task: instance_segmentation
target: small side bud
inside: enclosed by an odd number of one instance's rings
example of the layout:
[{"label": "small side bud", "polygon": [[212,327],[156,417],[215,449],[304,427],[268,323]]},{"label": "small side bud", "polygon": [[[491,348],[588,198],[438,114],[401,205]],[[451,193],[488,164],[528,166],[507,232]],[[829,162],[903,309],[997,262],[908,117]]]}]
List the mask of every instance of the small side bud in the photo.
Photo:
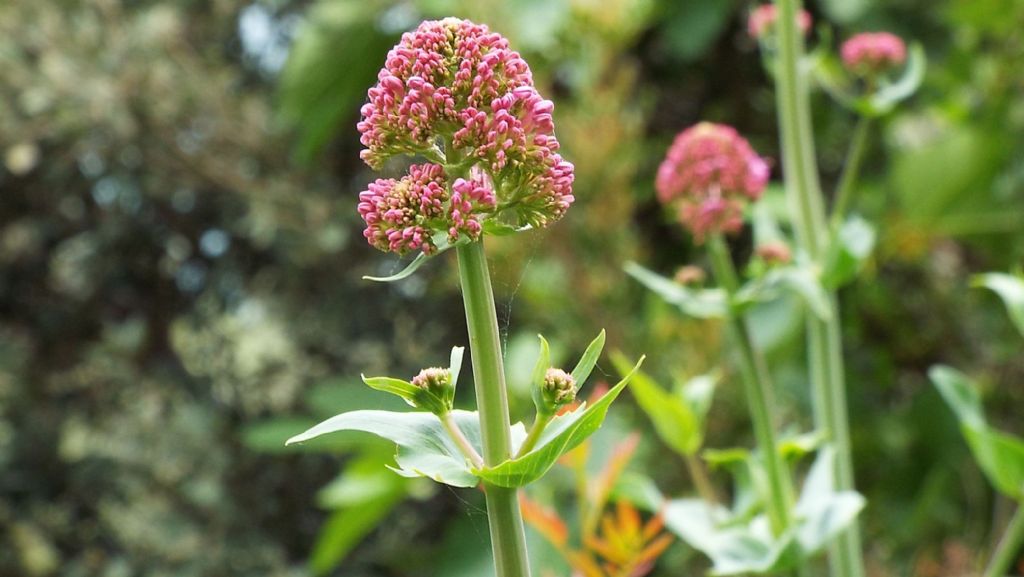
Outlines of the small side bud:
[{"label": "small side bud", "polygon": [[786,244],[779,242],[771,242],[759,246],[756,250],[757,256],[763,260],[768,266],[782,265],[790,263],[792,259],[792,254],[790,249]]},{"label": "small side bud", "polygon": [[561,407],[574,401],[576,396],[576,382],[572,375],[559,368],[548,368],[545,374],[542,386],[542,396],[544,403],[546,409],[553,413]]},{"label": "small side bud", "polygon": [[706,274],[704,270],[697,266],[693,265],[685,265],[676,272],[674,279],[677,283],[686,286],[698,286],[704,283],[706,279]]},{"label": "small side bud", "polygon": [[415,402],[417,406],[439,415],[445,414],[453,409],[455,387],[452,381],[450,370],[446,368],[430,367],[422,370],[411,380],[411,384],[420,390],[421,394],[417,395]]}]

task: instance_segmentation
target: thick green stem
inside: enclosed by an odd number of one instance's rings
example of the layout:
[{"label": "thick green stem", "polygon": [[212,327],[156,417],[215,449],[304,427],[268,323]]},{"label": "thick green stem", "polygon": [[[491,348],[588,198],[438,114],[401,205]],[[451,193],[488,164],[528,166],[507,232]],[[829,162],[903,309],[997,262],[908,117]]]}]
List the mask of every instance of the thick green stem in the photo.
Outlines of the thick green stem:
[{"label": "thick green stem", "polygon": [[[826,223],[815,153],[808,92],[803,71],[803,38],[796,25],[800,0],[775,0],[778,10],[779,54],[776,95],[787,193],[794,216],[794,226],[799,244],[811,259],[820,264],[826,252],[829,235]],[[824,321],[814,317],[808,319],[809,358],[816,426],[835,447],[837,455],[835,477],[838,490],[854,490],[852,456],[851,457],[838,300],[833,292],[830,304],[830,320]],[[864,577],[865,570],[861,553],[859,526],[855,523],[842,533],[830,550],[830,563],[833,575],[840,577]]]},{"label": "thick green stem", "polygon": [[[729,324],[740,351],[740,368],[749,410],[759,450],[762,455],[768,479],[769,491],[767,508],[774,535],[779,535],[791,526],[791,506],[793,493],[789,476],[779,452],[773,424],[772,387],[769,374],[763,358],[754,347],[752,337],[745,319],[742,315],[731,315]],[[713,271],[719,283],[731,298],[739,289],[739,279],[724,240],[719,234],[709,238],[708,247]]]},{"label": "thick green stem", "polygon": [[836,189],[835,198],[831,218],[833,229],[837,230],[846,216],[860,170],[867,148],[867,143],[872,122],[869,117],[861,117],[856,126],[840,179]]},{"label": "thick green stem", "polygon": [[[490,467],[504,461],[511,457],[510,423],[506,387],[492,287],[482,241],[457,247],[460,276],[466,313],[478,409],[480,415],[484,462]],[[529,577],[530,573],[523,523],[516,490],[485,484],[486,501],[491,540],[497,577]]]},{"label": "thick green stem", "polygon": [[984,577],[1005,577],[1010,569],[1013,562],[1024,545],[1024,506],[1018,504],[1018,508],[1006,529],[1001,540],[984,573]]}]

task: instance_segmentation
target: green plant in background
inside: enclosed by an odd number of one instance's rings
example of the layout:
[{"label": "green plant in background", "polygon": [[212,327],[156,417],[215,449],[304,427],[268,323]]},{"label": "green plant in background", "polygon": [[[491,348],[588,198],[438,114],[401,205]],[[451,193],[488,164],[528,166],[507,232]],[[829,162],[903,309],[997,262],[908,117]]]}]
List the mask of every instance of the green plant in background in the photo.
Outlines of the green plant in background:
[{"label": "green plant in background", "polygon": [[549,366],[548,342],[541,337],[541,354],[533,374],[537,415],[529,435],[521,425],[511,426],[493,293],[483,243],[484,234],[506,235],[531,228],[545,227],[562,218],[572,201],[573,166],[561,158],[552,120],[553,104],[536,92],[528,65],[503,37],[469,21],[452,18],[424,22],[391,50],[361,112],[362,159],[376,170],[395,156],[415,156],[428,162],[412,165],[401,179],[377,179],[361,194],[358,209],[366,225],[364,236],[373,247],[399,254],[420,251],[405,271],[379,281],[397,281],[410,275],[430,257],[456,247],[470,343],[478,413],[452,409],[464,349],[454,347],[449,367],[425,369],[411,381],[382,377],[363,379],[370,387],[399,396],[422,412],[356,411],[340,414],[287,441],[294,444],[341,430],[365,430],[397,443],[397,474],[423,477],[462,488],[484,483],[495,568],[498,577],[522,577],[531,574],[516,489],[539,479],[562,454],[578,445],[599,427],[610,405],[629,381],[628,375],[595,404],[555,417],[558,408],[574,400],[577,389],[592,372],[605,343],[603,331],[590,345],[571,374]]},{"label": "green plant in background", "polygon": [[[937,365],[930,369],[929,376],[959,421],[962,432],[979,467],[997,492],[1017,503],[1017,509],[1004,530],[1002,538],[990,557],[983,577],[1005,577],[1024,546],[1024,440],[991,427],[986,421],[978,384],[968,376],[947,366]],[[989,273],[975,277],[975,285],[994,290],[1003,300],[1013,323],[1024,337],[1024,278],[998,273]]]}]

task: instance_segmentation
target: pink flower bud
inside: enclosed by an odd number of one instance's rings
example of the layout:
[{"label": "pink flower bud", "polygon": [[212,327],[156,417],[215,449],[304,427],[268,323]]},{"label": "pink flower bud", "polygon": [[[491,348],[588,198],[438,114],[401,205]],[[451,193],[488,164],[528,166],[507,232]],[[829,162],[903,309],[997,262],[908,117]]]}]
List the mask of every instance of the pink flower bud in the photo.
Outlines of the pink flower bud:
[{"label": "pink flower bud", "polygon": [[904,63],[907,55],[905,43],[899,37],[887,32],[857,34],[846,41],[841,48],[841,57],[846,68],[855,74],[862,76],[874,76],[888,71]]},{"label": "pink flower bud", "polygon": [[[774,34],[778,13],[776,5],[772,4],[764,4],[755,8],[750,14],[748,18],[748,34],[755,39],[761,39]],[[812,16],[805,10],[800,10],[797,16],[797,24],[802,33],[805,35],[810,31],[812,24]]]},{"label": "pink flower bud", "polygon": [[677,205],[681,222],[691,230],[699,243],[706,234],[735,232],[742,227],[743,208],[747,203],[758,200],[767,184],[770,174],[768,163],[754,152],[747,141],[729,126],[703,122],[681,132],[675,139],[657,173],[656,186],[659,200],[666,205]]}]

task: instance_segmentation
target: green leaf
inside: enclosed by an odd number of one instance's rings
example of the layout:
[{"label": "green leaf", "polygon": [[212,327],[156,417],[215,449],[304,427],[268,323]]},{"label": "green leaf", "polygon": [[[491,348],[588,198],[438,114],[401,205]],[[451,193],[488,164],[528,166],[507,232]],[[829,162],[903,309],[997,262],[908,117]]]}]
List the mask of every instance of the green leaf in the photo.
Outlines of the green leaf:
[{"label": "green leaf", "polygon": [[451,381],[451,385],[453,389],[457,386],[458,380],[463,362],[465,347],[453,347],[450,355],[449,372]]},{"label": "green leaf", "polygon": [[[560,457],[580,444],[601,426],[611,404],[639,369],[644,360],[642,356],[632,371],[607,392],[603,397],[590,406],[582,405],[574,411],[554,418],[541,436],[535,448],[521,457],[508,460],[493,467],[472,471],[484,480],[499,486],[512,488],[524,486],[542,477]],[[513,447],[515,453],[522,440]]]},{"label": "green leaf", "polygon": [[571,374],[577,385],[577,390],[588,379],[597,362],[605,345],[606,337],[606,333],[603,328],[598,336],[589,344]]},{"label": "green leaf", "polygon": [[972,285],[987,288],[993,291],[1003,300],[1012,321],[1020,332],[1024,336],[1024,279],[1013,275],[1001,273],[989,273],[975,276],[972,280]]},{"label": "green leaf", "polygon": [[627,262],[624,267],[624,271],[667,302],[676,306],[686,315],[704,319],[717,318],[726,318],[728,314],[728,302],[725,292],[720,289],[693,289],[685,287],[671,280],[649,270],[634,262]]},{"label": "green leaf", "polygon": [[781,290],[785,289],[797,294],[813,313],[823,320],[831,319],[831,299],[817,275],[810,267],[793,265],[770,269],[763,277],[751,280],[742,287],[736,297],[738,305],[742,307],[751,303],[771,301],[779,297]]},{"label": "green leaf", "polygon": [[550,354],[550,347],[548,342],[542,335],[538,335],[540,342],[540,353],[531,376],[531,393],[536,409],[539,414],[550,414],[547,404],[543,396],[543,389],[544,381],[547,369],[551,367]]},{"label": "green leaf", "polygon": [[[682,399],[659,387],[650,376],[642,371],[637,371],[632,380],[631,390],[640,407],[651,420],[660,438],[671,448],[683,456],[693,455],[699,450],[703,440],[703,435],[696,416]],[[619,353],[613,353],[612,362],[621,375],[628,373],[631,368],[628,360]]]},{"label": "green leaf", "polygon": [[904,72],[900,79],[893,83],[885,84],[867,100],[868,106],[864,107],[864,111],[870,115],[877,116],[886,114],[894,109],[896,105],[914,94],[923,82],[927,63],[924,50],[920,43],[915,42],[910,47]]},{"label": "green leaf", "polygon": [[830,289],[840,288],[853,279],[861,270],[874,249],[876,238],[875,230],[868,222],[861,218],[854,216],[847,220],[836,232],[834,239],[829,251],[828,258],[822,278],[822,284]]},{"label": "green leaf", "polygon": [[421,396],[424,391],[407,381],[389,377],[368,377],[361,375],[363,382],[370,387],[376,390],[396,395],[406,401],[406,403],[413,407],[417,407],[417,399]]},{"label": "green leaf", "polygon": [[1014,499],[1024,499],[1024,441],[1016,437],[993,429],[986,423],[977,386],[969,377],[951,368],[943,366],[933,366],[929,372],[929,376],[947,403],[951,407],[961,424],[961,428],[970,449],[979,467],[997,490]]},{"label": "green leaf", "polygon": [[705,420],[711,406],[718,383],[721,378],[721,374],[716,372],[711,374],[699,375],[677,385],[675,393],[682,398],[697,418],[698,426],[703,429]]},{"label": "green leaf", "polygon": [[[367,410],[361,410],[341,414],[331,418],[288,440],[286,444],[301,443],[329,433],[347,430],[369,432],[394,442],[399,446],[395,459],[398,467],[392,470],[403,476],[410,477],[423,476],[445,484],[460,487],[474,487],[479,483],[465,458],[443,428],[439,419],[434,414],[423,412],[398,412]],[[450,413],[476,450],[481,451],[479,419],[476,412],[455,410]],[[513,427],[513,436],[521,442],[525,435],[525,430],[520,423]]]},{"label": "green leaf", "polygon": [[835,465],[835,453],[831,447],[824,447],[820,452],[808,475],[795,509],[797,520],[797,538],[803,556],[809,557],[822,551],[837,536],[853,523],[866,503],[864,497],[853,491],[836,492],[834,487]]},{"label": "green leaf", "polygon": [[961,422],[972,427],[986,427],[985,419],[980,396],[974,382],[964,374],[950,367],[942,365],[934,365],[929,371],[929,377],[947,403]]},{"label": "green leaf", "polygon": [[363,280],[386,283],[399,281],[412,275],[431,257],[421,252],[404,268],[399,272],[392,275],[382,277],[368,276],[362,276]]}]

